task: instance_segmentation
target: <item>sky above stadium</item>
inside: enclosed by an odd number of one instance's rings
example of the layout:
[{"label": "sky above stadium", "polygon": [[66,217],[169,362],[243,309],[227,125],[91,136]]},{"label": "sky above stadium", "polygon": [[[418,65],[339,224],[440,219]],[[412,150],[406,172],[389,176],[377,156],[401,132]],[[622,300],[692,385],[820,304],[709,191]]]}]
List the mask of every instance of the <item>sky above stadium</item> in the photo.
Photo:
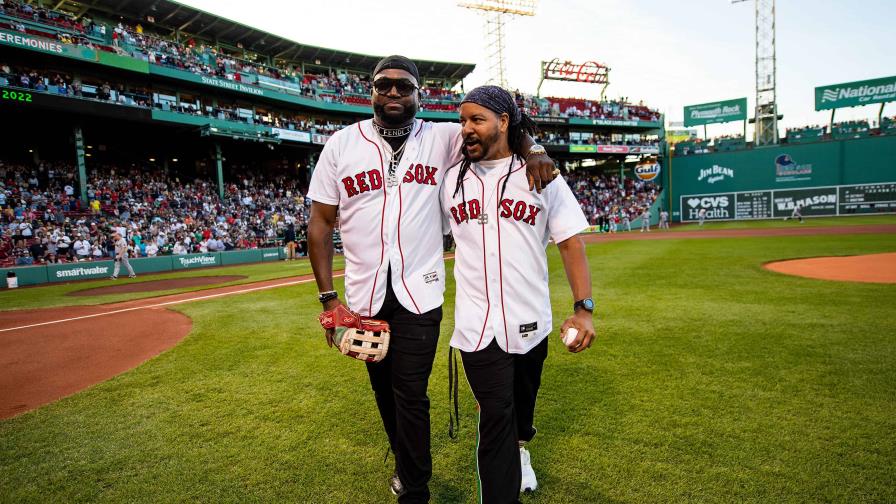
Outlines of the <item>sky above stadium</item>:
[{"label": "sky above stadium", "polygon": [[[535,17],[517,18],[506,26],[506,58],[509,87],[534,94],[538,85],[540,61],[558,58],[575,62],[596,61],[611,67],[608,97],[640,101],[665,113],[668,121],[682,121],[683,105],[747,96],[749,107],[754,107],[755,43],[753,1],[731,5],[730,0],[688,0],[680,3],[663,0],[540,0]],[[478,68],[464,81],[467,90],[487,80],[483,18],[452,0],[385,2],[362,0],[287,1],[283,0],[181,0],[186,4],[302,43],[375,55],[399,53],[413,58],[475,63]],[[814,86],[896,75],[896,55],[891,46],[892,23],[896,16],[896,2],[889,0],[779,0],[777,4],[777,69],[779,113],[785,115],[781,127],[828,123],[830,112],[814,112]],[[599,86],[565,82],[545,82],[542,95],[598,98]],[[837,111],[837,119],[877,118],[879,104]],[[710,137],[742,130],[742,123],[709,126]],[[884,115],[896,115],[896,105],[889,104]]]}]

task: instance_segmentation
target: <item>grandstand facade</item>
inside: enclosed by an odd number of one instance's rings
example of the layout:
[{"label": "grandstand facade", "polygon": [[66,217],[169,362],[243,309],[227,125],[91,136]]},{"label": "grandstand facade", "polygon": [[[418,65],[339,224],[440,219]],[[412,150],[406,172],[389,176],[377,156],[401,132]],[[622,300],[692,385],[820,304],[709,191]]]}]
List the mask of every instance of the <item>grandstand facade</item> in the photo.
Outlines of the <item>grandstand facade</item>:
[{"label": "grandstand facade", "polygon": [[[186,252],[201,252],[196,228],[211,227],[213,236],[224,218],[226,247],[241,248],[275,244],[288,220],[301,228],[307,218],[307,203],[303,195],[318,153],[333,131],[372,115],[370,71],[380,57],[305,45],[174,2],[61,1],[52,10],[33,2],[6,0],[0,8],[0,108],[6,118],[0,130],[9,148],[0,158],[5,245],[0,246],[0,267],[18,263],[44,223],[54,224],[68,234],[91,234],[93,247],[102,238],[87,228],[99,222],[101,228],[137,221],[134,233],[152,241],[162,232],[168,235],[158,254],[172,253],[181,234],[193,234]],[[531,96],[517,92],[517,100],[542,128],[539,138],[553,157],[574,173],[571,185],[588,179],[613,190],[612,196],[594,199],[588,188],[582,198],[593,224],[626,207],[636,216],[657,197],[658,188],[635,179],[633,168],[647,158],[661,164],[662,116],[642,103]],[[466,78],[474,64],[417,60],[423,81],[420,119],[455,122]],[[192,225],[162,230],[157,216],[180,221],[189,214]],[[27,241],[9,226],[13,221],[34,223]]]}]

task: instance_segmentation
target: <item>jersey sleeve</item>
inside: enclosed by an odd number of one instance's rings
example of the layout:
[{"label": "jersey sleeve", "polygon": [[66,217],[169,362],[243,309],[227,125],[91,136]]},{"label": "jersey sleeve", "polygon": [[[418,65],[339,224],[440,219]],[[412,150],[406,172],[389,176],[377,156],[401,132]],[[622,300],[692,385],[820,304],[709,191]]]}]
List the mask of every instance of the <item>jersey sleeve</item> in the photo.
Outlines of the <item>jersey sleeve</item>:
[{"label": "jersey sleeve", "polygon": [[313,201],[331,205],[338,205],[340,200],[340,192],[337,183],[337,174],[336,145],[338,141],[338,137],[334,136],[325,144],[312,175],[307,196]]},{"label": "jersey sleeve", "polygon": [[548,216],[547,231],[555,243],[560,243],[580,232],[589,225],[584,213],[570,188],[562,176],[558,176],[544,191]]},{"label": "jersey sleeve", "polygon": [[462,151],[463,143],[462,131],[459,123],[433,123],[433,133],[439,138],[439,142],[446,147],[446,157],[447,161],[446,166],[453,166],[459,163],[463,160],[463,155]]}]

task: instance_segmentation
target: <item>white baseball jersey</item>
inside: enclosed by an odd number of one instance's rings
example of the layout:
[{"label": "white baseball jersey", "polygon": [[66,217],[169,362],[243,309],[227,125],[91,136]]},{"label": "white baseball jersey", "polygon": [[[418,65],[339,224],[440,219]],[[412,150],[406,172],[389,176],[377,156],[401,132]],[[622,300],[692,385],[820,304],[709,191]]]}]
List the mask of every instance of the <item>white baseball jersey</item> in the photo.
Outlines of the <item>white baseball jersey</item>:
[{"label": "white baseball jersey", "polygon": [[345,258],[345,297],[349,309],[371,317],[382,308],[387,286],[387,272],[391,264],[393,289],[399,302],[412,313],[424,313],[443,304],[445,275],[442,251],[441,217],[439,190],[446,168],[460,162],[462,141],[460,126],[456,123],[432,123],[417,119],[391,183],[388,173],[392,149],[375,131],[370,120],[364,120],[338,131],[326,142],[312,176],[308,196],[312,201],[339,206],[340,226]]},{"label": "white baseball jersey", "polygon": [[446,173],[441,195],[443,214],[450,225],[456,244],[454,272],[456,285],[455,326],[450,345],[463,351],[471,352],[486,348],[494,338],[505,353],[525,354],[544,339],[551,331],[552,321],[546,253],[545,249],[550,238],[559,244],[589,226],[579,204],[565,181],[560,176],[539,194],[530,190],[524,165],[516,158],[503,197],[499,200],[502,184],[507,176],[511,158],[473,164],[463,180],[463,191],[456,191],[459,166],[454,166]]}]

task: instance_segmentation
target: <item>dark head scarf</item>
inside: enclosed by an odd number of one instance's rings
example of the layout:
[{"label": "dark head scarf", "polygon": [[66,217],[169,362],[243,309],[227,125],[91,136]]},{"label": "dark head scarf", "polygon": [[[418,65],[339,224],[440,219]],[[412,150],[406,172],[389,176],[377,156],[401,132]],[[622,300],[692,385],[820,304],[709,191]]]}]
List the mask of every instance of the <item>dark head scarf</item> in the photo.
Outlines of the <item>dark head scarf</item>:
[{"label": "dark head scarf", "polygon": [[[515,162],[524,163],[525,154],[522,150],[524,138],[528,135],[534,135],[538,129],[531,118],[520,110],[512,94],[500,87],[492,85],[485,85],[476,88],[467,93],[461,103],[473,103],[489,109],[499,115],[507,113],[509,117],[508,144],[513,154],[511,161],[508,165],[508,174],[504,178],[498,202],[502,201]],[[462,194],[463,204],[466,205],[465,192],[463,185],[464,176],[470,168],[471,161],[464,150],[464,157],[457,175],[457,183],[454,194],[455,196],[459,189]]]},{"label": "dark head scarf", "polygon": [[383,58],[378,62],[373,72],[372,77],[374,77],[383,70],[392,69],[404,70],[411,74],[419,85],[420,81],[419,72],[415,63],[408,58],[398,55],[391,55]]},{"label": "dark head scarf", "polygon": [[491,110],[499,115],[506,113],[510,119],[510,125],[517,125],[521,120],[521,113],[512,95],[507,91],[499,86],[489,85],[485,85],[476,88],[467,93],[461,104],[469,102],[482,106]]}]

